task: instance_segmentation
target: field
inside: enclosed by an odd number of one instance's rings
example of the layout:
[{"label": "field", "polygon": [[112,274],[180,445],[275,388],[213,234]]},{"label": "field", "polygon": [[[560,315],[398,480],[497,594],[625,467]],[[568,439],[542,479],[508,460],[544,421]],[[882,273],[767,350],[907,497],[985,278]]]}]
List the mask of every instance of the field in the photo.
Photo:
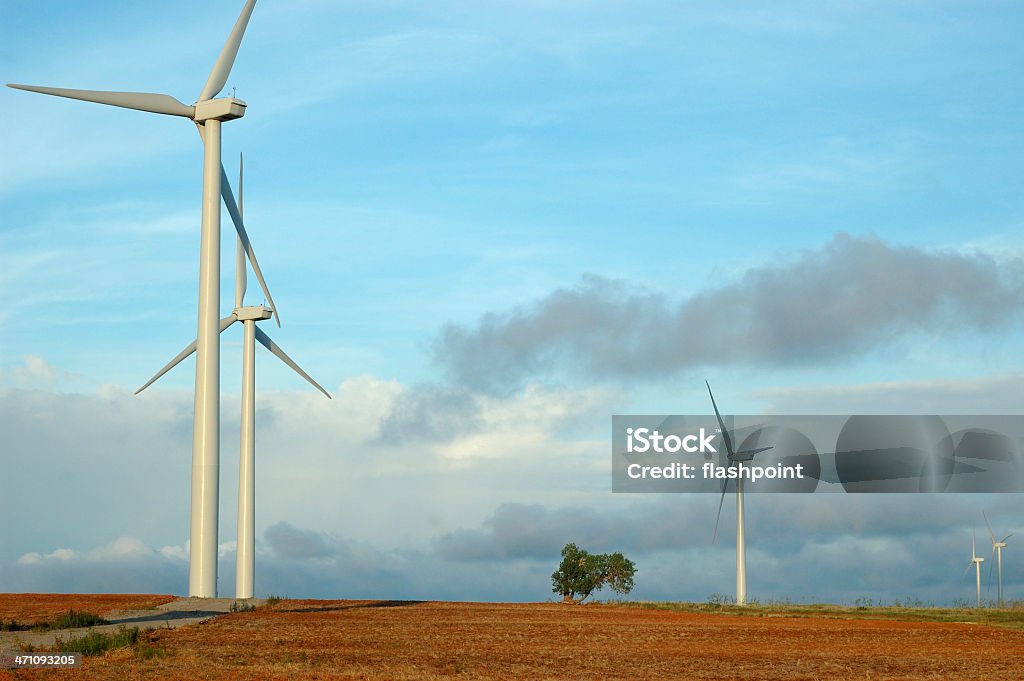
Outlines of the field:
[{"label": "field", "polygon": [[23,624],[36,624],[50,621],[71,609],[101,614],[117,610],[147,609],[177,599],[172,595],[104,594],[0,594],[0,621],[14,620]]},{"label": "field", "polygon": [[[87,659],[82,670],[6,672],[10,678],[85,679],[368,679],[424,680],[441,679],[747,679],[766,680],[827,679],[1024,679],[1024,612],[1012,611],[999,626],[969,622],[937,621],[926,611],[905,610],[906,620],[888,611],[792,608],[756,608],[743,615],[727,608],[720,612],[702,612],[699,607],[629,607],[616,605],[506,604],[385,601],[284,601],[249,612],[233,613],[193,626],[144,634],[146,655],[128,648]],[[18,596],[0,597],[0,603],[12,613]],[[83,606],[74,597],[66,597],[62,609]],[[962,614],[965,620],[975,617],[975,610],[943,611]]]}]

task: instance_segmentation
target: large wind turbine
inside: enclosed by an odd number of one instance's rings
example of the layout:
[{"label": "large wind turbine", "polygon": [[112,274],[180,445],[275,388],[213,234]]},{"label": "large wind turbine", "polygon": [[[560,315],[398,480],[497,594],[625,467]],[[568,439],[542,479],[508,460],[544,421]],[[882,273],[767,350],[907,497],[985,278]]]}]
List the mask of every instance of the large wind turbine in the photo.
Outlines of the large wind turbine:
[{"label": "large wind turbine", "polygon": [[[734,466],[740,469],[736,481],[737,517],[736,562],[736,605],[745,605],[746,599],[745,523],[744,514],[742,463],[751,460],[755,454],[772,449],[770,446],[737,452],[734,451],[729,431],[718,409],[708,382],[706,381],[709,393],[718,422],[726,450],[730,467]],[[728,477],[722,485],[722,493],[716,519],[713,541],[717,535],[717,529],[728,484]]]},{"label": "large wind turbine", "polygon": [[[987,528],[993,548],[993,556],[998,567],[997,574],[997,603],[1000,608],[1004,606],[1002,586],[1002,561],[1001,559],[1002,549],[1006,547],[1006,540],[1013,535],[1012,533],[997,541],[987,518],[983,511],[983,517],[985,520]],[[990,562],[989,583],[991,579],[992,564]]]},{"label": "large wind turbine", "polygon": [[[236,555],[236,598],[244,599],[253,598],[254,569],[255,523],[255,342],[259,342],[312,385],[330,399],[331,395],[290,358],[270,337],[256,327],[256,322],[271,318],[274,311],[262,305],[244,307],[244,296],[247,286],[245,250],[240,237],[237,241],[234,305],[232,313],[219,321],[221,333],[236,322],[242,322],[244,330],[240,450],[237,542]],[[196,351],[197,342],[193,341],[134,394],[138,394]],[[243,176],[240,157],[238,214],[242,215]]]},{"label": "large wind turbine", "polygon": [[980,565],[985,559],[976,554],[976,537],[974,532],[972,530],[972,556],[971,561],[966,568],[964,572],[965,577],[973,565],[976,571],[977,607],[981,608],[981,592]]},{"label": "large wind turbine", "polygon": [[217,581],[219,477],[219,356],[220,200],[223,196],[239,236],[269,303],[273,305],[232,196],[221,162],[221,123],[244,116],[246,104],[235,98],[215,98],[225,86],[256,0],[247,0],[196,102],[188,106],[168,95],[143,92],[96,91],[10,84],[13,88],[154,113],[184,117],[195,122],[204,146],[201,235],[193,441],[189,590],[189,596],[215,597]]}]

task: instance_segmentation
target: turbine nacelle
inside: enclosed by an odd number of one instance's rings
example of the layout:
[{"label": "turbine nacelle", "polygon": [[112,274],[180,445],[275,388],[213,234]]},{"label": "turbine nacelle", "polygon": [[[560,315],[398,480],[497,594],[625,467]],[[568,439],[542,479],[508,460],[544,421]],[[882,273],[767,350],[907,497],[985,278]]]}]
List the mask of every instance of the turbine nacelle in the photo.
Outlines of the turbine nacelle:
[{"label": "turbine nacelle", "polygon": [[228,121],[243,117],[247,106],[244,101],[234,98],[220,98],[196,102],[193,106],[194,111],[193,118],[195,122],[200,123],[210,120]]},{"label": "turbine nacelle", "polygon": [[258,306],[238,307],[233,310],[234,315],[238,321],[258,321],[270,319],[273,315],[273,309],[258,304]]}]

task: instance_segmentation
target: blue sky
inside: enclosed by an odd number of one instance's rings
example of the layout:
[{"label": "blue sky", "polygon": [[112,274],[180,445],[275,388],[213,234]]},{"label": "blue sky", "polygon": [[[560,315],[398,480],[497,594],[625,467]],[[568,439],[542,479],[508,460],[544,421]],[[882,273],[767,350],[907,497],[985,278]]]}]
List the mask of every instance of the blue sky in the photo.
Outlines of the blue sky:
[{"label": "blue sky", "polygon": [[[611,413],[704,413],[703,379],[710,378],[725,408],[739,412],[1020,413],[1023,146],[1019,81],[1021,7],[1016,3],[729,3],[417,3],[277,2],[260,0],[227,86],[250,105],[244,118],[224,126],[224,160],[232,176],[244,151],[246,224],[285,325],[267,331],[337,398],[329,404],[268,355],[258,357],[260,590],[305,595],[543,599],[558,547],[578,532],[604,551],[620,540],[640,556],[637,596],[695,598],[730,589],[728,550],[703,541],[715,504],[710,497],[655,499],[611,496],[607,440]],[[141,569],[137,590],[183,590],[193,365],[182,365],[138,399],[130,394],[195,335],[201,145],[187,121],[3,89],[4,133],[0,134],[0,418],[9,437],[0,454],[3,469],[44,478],[86,510],[72,520],[47,511],[26,514],[40,490],[5,476],[0,511],[24,519],[0,537],[0,590],[102,589],[89,575]],[[242,3],[183,2],[173,5],[0,3],[0,70],[4,82],[168,93],[189,104],[198,94]],[[846,513],[818,511],[798,538],[750,547],[775,569],[760,585],[763,598],[797,596],[779,577],[826,536],[835,546],[837,577],[819,569],[803,578],[823,600],[853,582],[865,597],[966,598],[958,550],[983,508],[1009,531],[1020,526],[1020,497],[845,499],[831,498]],[[955,553],[921,585],[865,576],[840,556],[877,552],[878,561],[912,539]],[[240,338],[228,332],[223,345],[222,540],[232,541]],[[637,544],[637,528],[668,512],[689,529]],[[230,305],[234,244],[224,238],[222,308]],[[502,534],[516,515],[539,527],[530,541]],[[921,518],[908,526],[884,522],[871,505]],[[482,561],[502,562],[502,580],[475,576]],[[115,470],[126,479],[118,495],[106,494]],[[463,592],[442,578],[460,569]],[[223,570],[220,590],[230,592],[233,569]],[[857,508],[877,524],[849,520]],[[455,550],[471,540],[492,549]],[[249,303],[262,300],[250,277]],[[159,511],[137,512],[148,498]]]}]

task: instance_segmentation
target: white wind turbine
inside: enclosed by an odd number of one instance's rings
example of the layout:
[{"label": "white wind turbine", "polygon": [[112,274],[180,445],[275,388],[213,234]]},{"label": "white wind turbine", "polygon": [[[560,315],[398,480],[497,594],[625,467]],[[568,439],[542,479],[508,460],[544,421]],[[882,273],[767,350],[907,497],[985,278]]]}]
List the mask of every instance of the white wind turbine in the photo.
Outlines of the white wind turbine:
[{"label": "white wind turbine", "polygon": [[[254,552],[255,540],[255,342],[257,341],[330,399],[330,394],[303,370],[268,336],[256,326],[256,322],[270,318],[274,311],[262,305],[246,307],[243,300],[247,285],[245,249],[240,238],[237,243],[234,306],[232,313],[219,321],[221,333],[236,322],[242,322],[244,330],[240,451],[237,540],[236,555],[236,598],[243,599],[253,598],[255,557]],[[140,393],[179,363],[196,351],[197,343],[193,341],[134,394]],[[242,215],[242,197],[243,189],[242,162],[240,156],[238,214]]]},{"label": "white wind turbine", "polygon": [[[755,454],[772,449],[772,446],[734,452],[732,441],[729,431],[718,409],[708,382],[706,381],[710,396],[726,449],[730,468],[736,465],[740,470],[736,480],[737,518],[736,560],[736,605],[746,605],[746,578],[744,503],[742,467],[743,462],[752,460]],[[724,481],[713,537],[713,543],[717,535],[717,529],[728,484],[728,478]]]},{"label": "white wind turbine", "polygon": [[[983,511],[983,516],[985,520],[987,528],[993,548],[993,556],[998,567],[997,572],[997,603],[1000,608],[1004,606],[1002,586],[1002,549],[1006,547],[1006,540],[1013,535],[1012,533],[997,541],[987,518]],[[991,580],[992,565],[990,562],[989,584]]]},{"label": "white wind turbine", "polygon": [[220,197],[224,198],[241,241],[270,305],[274,307],[233,199],[221,161],[221,122],[243,117],[247,104],[235,98],[216,98],[225,85],[256,0],[247,0],[196,102],[189,106],[166,94],[84,90],[9,84],[12,88],[149,112],[183,117],[195,122],[204,146],[199,285],[191,499],[189,596],[215,597],[217,580],[219,481],[219,327],[218,315],[220,304]]},{"label": "white wind turbine", "polygon": [[965,577],[973,565],[976,570],[976,572],[977,607],[981,608],[981,592],[980,569],[980,565],[986,559],[976,555],[976,537],[974,532],[972,530],[972,556],[971,561],[966,568],[964,572]]}]

